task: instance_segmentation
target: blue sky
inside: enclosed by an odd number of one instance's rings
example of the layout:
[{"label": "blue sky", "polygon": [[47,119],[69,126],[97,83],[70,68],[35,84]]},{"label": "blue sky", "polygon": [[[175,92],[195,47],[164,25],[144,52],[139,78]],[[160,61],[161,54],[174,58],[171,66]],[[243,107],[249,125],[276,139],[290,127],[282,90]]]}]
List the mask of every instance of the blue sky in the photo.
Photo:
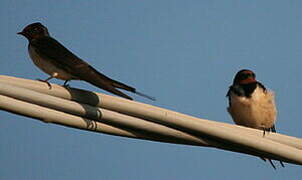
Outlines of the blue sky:
[{"label": "blue sky", "polygon": [[[28,56],[26,39],[15,34],[29,24],[38,21],[47,26],[52,36],[103,73],[115,79],[136,87],[140,91],[155,96],[158,101],[152,102],[134,95],[135,100],[202,118],[229,123],[233,123],[226,111],[227,101],[225,94],[236,72],[243,68],[249,68],[255,72],[259,81],[275,91],[278,110],[277,130],[281,133],[293,136],[302,137],[301,129],[302,123],[300,119],[301,103],[302,29],[302,1],[259,0],[251,1],[222,1],[208,0],[204,1],[154,0],[150,1],[126,0],[104,1],[105,0],[77,1],[0,0],[0,48],[0,74],[32,79],[48,77],[34,66]],[[301,166],[286,164],[286,168],[281,168],[277,161],[278,171],[273,170],[271,166],[256,157],[215,149],[168,144],[130,139],[82,131],[51,124],[45,124],[35,120],[0,111],[0,139],[1,143],[0,154],[0,179],[18,180],[23,179],[58,179],[167,179],[301,179]],[[103,92],[87,83],[74,81],[69,84],[74,87]],[[51,82],[62,83],[58,79]]]}]

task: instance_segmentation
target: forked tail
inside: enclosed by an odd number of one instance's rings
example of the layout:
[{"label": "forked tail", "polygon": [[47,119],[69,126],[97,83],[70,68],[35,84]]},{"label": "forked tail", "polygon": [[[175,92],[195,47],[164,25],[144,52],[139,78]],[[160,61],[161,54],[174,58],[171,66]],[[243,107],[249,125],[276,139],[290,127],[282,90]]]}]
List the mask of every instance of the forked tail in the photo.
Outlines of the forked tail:
[{"label": "forked tail", "polygon": [[141,96],[149,99],[155,101],[156,99],[156,98],[142,93],[137,91],[134,92],[134,93]]}]

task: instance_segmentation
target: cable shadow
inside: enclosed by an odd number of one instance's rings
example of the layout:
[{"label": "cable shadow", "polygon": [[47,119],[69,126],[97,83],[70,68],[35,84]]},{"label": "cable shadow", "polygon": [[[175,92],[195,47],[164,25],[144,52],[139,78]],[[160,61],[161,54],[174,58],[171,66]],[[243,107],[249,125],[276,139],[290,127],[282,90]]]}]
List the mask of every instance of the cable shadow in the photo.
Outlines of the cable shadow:
[{"label": "cable shadow", "polygon": [[[81,105],[85,112],[85,114],[81,116],[83,120],[86,124],[86,128],[90,130],[95,130],[98,128],[97,125],[96,121],[97,121],[101,122],[102,116],[103,116],[101,111],[95,107],[99,107],[97,106],[101,101],[101,99],[95,93],[88,91],[80,89],[68,87],[64,87],[69,93],[71,97],[71,101],[73,101],[77,102]],[[95,118],[97,117],[98,119]]]}]

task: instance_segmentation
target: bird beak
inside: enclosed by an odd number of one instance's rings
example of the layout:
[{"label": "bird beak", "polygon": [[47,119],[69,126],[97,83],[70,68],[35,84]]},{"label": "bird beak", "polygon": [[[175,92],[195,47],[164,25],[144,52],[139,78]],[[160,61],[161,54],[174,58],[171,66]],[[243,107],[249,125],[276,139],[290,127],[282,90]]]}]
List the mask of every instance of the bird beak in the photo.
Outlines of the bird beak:
[{"label": "bird beak", "polygon": [[23,35],[25,34],[23,32],[19,32],[16,34]]}]

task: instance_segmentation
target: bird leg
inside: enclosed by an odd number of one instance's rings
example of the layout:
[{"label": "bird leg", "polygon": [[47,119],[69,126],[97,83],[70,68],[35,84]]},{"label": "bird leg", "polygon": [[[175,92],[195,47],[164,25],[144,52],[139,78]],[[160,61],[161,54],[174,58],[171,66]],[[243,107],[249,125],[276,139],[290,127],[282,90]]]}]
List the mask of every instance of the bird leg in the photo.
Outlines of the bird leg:
[{"label": "bird leg", "polygon": [[264,128],[263,126],[262,130],[263,128],[263,138],[265,136],[266,132],[268,133],[272,132],[276,132],[275,126],[270,127],[272,128]]},{"label": "bird leg", "polygon": [[50,89],[51,89],[51,85],[48,81],[54,77],[52,76],[48,77],[48,78],[44,80],[40,79],[36,79],[39,81],[47,83],[47,84],[49,88]]},{"label": "bird leg", "polygon": [[265,137],[266,132],[269,133],[270,132],[270,128],[263,128],[263,137]]},{"label": "bird leg", "polygon": [[271,131],[276,133],[276,129],[274,124],[270,129],[271,129]]},{"label": "bird leg", "polygon": [[62,85],[65,87],[69,87],[69,86],[68,82],[71,80],[65,80],[64,84]]}]

